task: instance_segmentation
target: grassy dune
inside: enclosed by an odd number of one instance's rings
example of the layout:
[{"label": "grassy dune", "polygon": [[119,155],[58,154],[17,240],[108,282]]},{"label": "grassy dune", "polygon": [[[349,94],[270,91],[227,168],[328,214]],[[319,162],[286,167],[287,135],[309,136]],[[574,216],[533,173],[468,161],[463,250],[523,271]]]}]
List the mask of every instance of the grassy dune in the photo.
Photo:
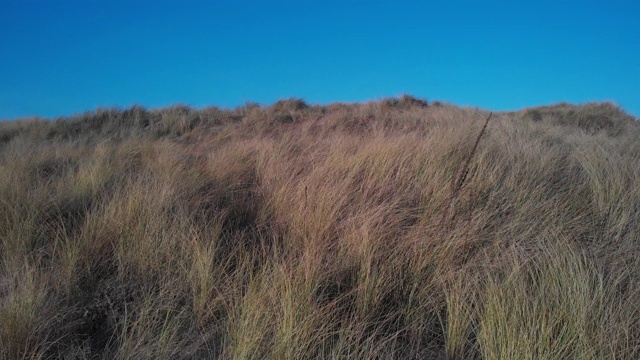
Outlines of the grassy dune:
[{"label": "grassy dune", "polygon": [[474,152],[474,147],[489,112],[404,97],[368,103],[312,106],[294,98],[266,106],[251,104],[230,111],[213,107],[197,110],[182,106],[150,111],[137,107],[125,110],[108,109],[51,121],[31,119],[0,123],[0,358],[78,358],[367,359],[371,358],[494,359],[638,359],[640,354],[640,123],[610,103],[537,107],[510,113],[494,113]]}]

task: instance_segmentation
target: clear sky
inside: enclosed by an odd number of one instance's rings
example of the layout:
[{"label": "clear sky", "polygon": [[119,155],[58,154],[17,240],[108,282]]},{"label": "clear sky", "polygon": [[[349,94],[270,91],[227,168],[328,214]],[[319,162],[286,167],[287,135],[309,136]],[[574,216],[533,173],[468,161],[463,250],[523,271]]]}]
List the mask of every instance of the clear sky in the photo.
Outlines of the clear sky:
[{"label": "clear sky", "polygon": [[564,101],[576,103],[611,100],[640,117],[640,1],[406,1],[258,1],[236,0],[192,1],[81,0],[0,0],[0,120],[35,115],[53,118],[108,106],[126,107],[136,104],[151,108],[180,103],[197,107],[212,105],[231,108],[249,101],[268,104],[282,98],[299,97],[310,103],[366,101],[408,93],[418,97],[495,110],[509,110]]}]

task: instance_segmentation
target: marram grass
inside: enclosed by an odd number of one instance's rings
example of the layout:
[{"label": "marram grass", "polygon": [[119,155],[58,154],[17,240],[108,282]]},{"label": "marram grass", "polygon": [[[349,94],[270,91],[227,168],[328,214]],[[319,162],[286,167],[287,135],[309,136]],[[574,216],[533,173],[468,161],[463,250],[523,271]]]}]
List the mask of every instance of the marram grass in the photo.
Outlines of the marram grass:
[{"label": "marram grass", "polygon": [[405,97],[368,103],[310,106],[300,99],[282,100],[271,106],[252,104],[232,110],[178,106],[150,111],[137,106],[127,110],[106,109],[57,120],[29,119],[0,123],[0,357],[5,359],[74,358],[369,359],[373,358],[486,359],[633,359],[640,357],[640,134],[637,120],[610,103],[580,105],[561,104],[493,115],[487,126],[488,112]]}]

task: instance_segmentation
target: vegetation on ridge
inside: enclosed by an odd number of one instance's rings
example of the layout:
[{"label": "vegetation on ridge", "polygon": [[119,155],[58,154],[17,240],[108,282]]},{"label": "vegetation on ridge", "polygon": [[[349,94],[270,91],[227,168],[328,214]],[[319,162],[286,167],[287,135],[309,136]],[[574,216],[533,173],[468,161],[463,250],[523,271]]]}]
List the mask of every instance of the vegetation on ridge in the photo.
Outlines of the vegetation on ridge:
[{"label": "vegetation on ridge", "polygon": [[[0,358],[194,358],[275,359],[330,358],[634,359],[640,357],[640,133],[638,121],[610,103],[543,106],[510,113],[494,113],[481,139],[486,111],[404,97],[367,103],[312,106],[299,99],[282,100],[270,106],[251,104],[231,110],[212,107],[199,110],[180,105],[164,109],[105,109],[56,120],[29,119],[0,123]],[[466,173],[463,186],[455,186],[461,170]]]}]

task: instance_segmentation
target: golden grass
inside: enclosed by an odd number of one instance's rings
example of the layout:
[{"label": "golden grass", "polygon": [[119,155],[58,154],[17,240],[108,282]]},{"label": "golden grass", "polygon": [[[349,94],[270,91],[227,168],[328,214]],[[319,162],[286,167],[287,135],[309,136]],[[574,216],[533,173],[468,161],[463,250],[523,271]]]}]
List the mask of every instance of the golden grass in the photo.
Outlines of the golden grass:
[{"label": "golden grass", "polygon": [[444,104],[433,105],[409,96],[369,103],[310,106],[298,99],[282,100],[267,108],[252,104],[232,110],[213,108],[197,110],[182,106],[150,111],[137,107],[126,110],[107,109],[55,121],[25,120],[0,124],[0,358],[231,358],[238,359],[363,358],[532,359],[536,358],[631,359],[640,357],[640,247],[640,131],[635,120],[611,104],[559,105],[529,109],[514,113],[495,113],[486,127],[487,112]]}]

